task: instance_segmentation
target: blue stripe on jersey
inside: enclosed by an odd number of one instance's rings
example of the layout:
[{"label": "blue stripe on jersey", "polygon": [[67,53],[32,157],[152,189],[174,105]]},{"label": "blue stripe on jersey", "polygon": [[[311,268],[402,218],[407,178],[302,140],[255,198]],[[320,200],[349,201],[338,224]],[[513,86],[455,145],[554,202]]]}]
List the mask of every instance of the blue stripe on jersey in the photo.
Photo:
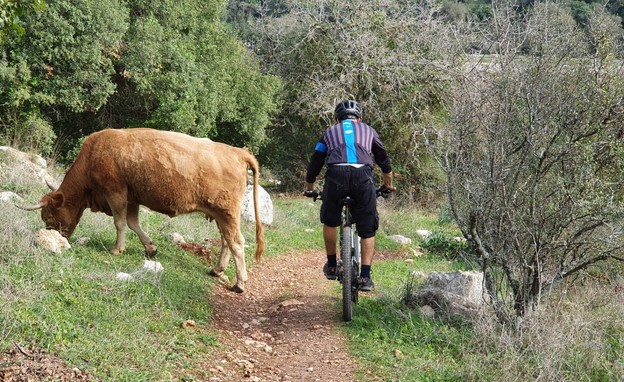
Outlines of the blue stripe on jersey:
[{"label": "blue stripe on jersey", "polygon": [[323,153],[327,153],[327,146],[321,142],[317,142],[316,146],[315,147],[315,151],[318,151]]},{"label": "blue stripe on jersey", "polygon": [[358,163],[357,158],[355,143],[355,135],[354,128],[353,124],[351,120],[343,120],[342,123],[344,138],[346,146],[347,159],[347,163]]}]

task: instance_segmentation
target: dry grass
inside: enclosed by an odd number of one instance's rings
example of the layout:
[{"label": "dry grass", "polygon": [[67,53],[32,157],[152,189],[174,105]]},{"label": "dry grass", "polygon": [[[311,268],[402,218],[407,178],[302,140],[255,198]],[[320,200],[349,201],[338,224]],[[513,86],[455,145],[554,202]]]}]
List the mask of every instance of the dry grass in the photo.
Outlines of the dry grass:
[{"label": "dry grass", "polygon": [[538,310],[524,320],[519,333],[514,333],[500,329],[495,323],[482,320],[476,324],[476,346],[481,350],[482,364],[487,369],[496,370],[495,381],[622,381],[624,377],[624,324],[621,319],[624,314],[624,296],[614,286],[595,283],[578,287],[570,287],[546,297]]}]

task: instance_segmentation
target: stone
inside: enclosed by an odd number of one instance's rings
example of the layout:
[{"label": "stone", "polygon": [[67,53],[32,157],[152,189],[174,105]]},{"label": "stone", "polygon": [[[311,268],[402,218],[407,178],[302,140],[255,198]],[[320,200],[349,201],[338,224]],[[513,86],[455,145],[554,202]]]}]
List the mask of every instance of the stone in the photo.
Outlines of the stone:
[{"label": "stone", "polygon": [[[269,193],[262,187],[258,185],[258,202],[260,219],[262,223],[268,225],[272,224],[273,218],[273,204]],[[255,222],[255,217],[253,199],[253,185],[248,185],[242,201],[241,217],[250,222]]]},{"label": "stone", "polygon": [[185,243],[186,243],[185,239],[184,238],[180,233],[174,232],[169,235],[169,240],[176,244]]},{"label": "stone", "polygon": [[[483,286],[483,274],[480,272],[468,272],[459,271],[455,272],[432,272],[427,278],[422,288],[413,292],[410,296],[405,296],[405,303],[409,306],[420,308],[422,313],[428,316],[432,308],[436,316],[443,318],[453,318],[458,316],[466,320],[476,319],[483,314],[484,303]],[[430,308],[423,308],[426,306]]]},{"label": "stone", "polygon": [[71,246],[66,238],[61,235],[58,231],[54,230],[41,229],[37,233],[35,238],[36,243],[41,247],[52,252],[59,254],[71,248]]},{"label": "stone", "polygon": [[130,274],[123,272],[118,272],[116,275],[116,279],[119,281],[131,281],[133,280],[133,276]]},{"label": "stone", "polygon": [[405,237],[401,235],[393,235],[389,237],[392,240],[402,245],[409,245],[412,243],[412,239]]},{"label": "stone", "polygon": [[430,237],[432,233],[431,231],[423,229],[418,229],[420,230],[416,230],[416,234],[418,234],[421,238],[426,239]]},{"label": "stone", "polygon": [[160,273],[165,270],[164,269],[160,262],[149,260],[144,260],[143,270],[156,274]]},{"label": "stone", "polygon": [[41,156],[28,154],[7,146],[0,146],[0,156],[5,158],[5,162],[9,164],[12,170],[16,173],[20,174],[24,173],[32,175],[40,180],[42,184],[46,184],[46,182],[52,182],[52,178],[47,172],[47,163]]},{"label": "stone", "polygon": [[5,192],[0,192],[0,202],[8,202],[21,201],[24,199],[15,193],[8,191],[3,191]]}]

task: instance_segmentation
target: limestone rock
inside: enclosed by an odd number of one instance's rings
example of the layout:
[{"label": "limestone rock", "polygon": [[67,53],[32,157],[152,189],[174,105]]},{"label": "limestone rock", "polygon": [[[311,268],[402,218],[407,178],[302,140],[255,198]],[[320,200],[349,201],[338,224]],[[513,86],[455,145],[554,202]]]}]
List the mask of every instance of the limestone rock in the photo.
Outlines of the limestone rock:
[{"label": "limestone rock", "polygon": [[41,229],[37,233],[35,237],[36,243],[41,247],[47,250],[51,251],[55,253],[60,253],[71,248],[71,246],[66,238],[61,235],[58,231],[54,230]]}]

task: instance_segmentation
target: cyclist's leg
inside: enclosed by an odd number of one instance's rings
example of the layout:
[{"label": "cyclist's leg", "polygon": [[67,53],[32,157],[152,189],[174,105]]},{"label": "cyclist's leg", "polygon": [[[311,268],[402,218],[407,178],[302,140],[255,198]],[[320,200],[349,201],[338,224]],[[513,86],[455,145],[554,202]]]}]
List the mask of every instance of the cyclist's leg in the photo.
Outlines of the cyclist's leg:
[{"label": "cyclist's leg", "polygon": [[361,284],[360,286],[361,290],[369,291],[374,287],[371,278],[370,271],[374,255],[375,245],[375,235],[378,228],[378,215],[376,207],[376,197],[374,185],[372,178],[372,171],[367,168],[363,168],[360,174],[358,181],[352,185],[354,196],[356,202],[352,207],[352,214],[356,223],[357,230],[361,240],[361,265],[360,270]]},{"label": "cyclist's leg", "polygon": [[342,173],[342,169],[329,167],[327,170],[323,192],[323,198],[321,208],[320,219],[323,224],[323,237],[326,251],[327,261],[323,268],[323,272],[328,279],[335,279],[337,263],[337,229],[341,224],[341,216],[342,206],[338,204],[338,200],[342,197],[345,187],[344,187],[346,176]]},{"label": "cyclist's leg", "polygon": [[375,236],[365,238],[361,238],[360,245],[361,243],[361,264],[367,266],[371,266],[374,254],[375,242]]},{"label": "cyclist's leg", "polygon": [[372,178],[372,170],[366,166],[358,170],[358,176],[354,177],[354,181],[351,185],[352,190],[351,192],[355,200],[351,208],[351,213],[356,223],[358,234],[362,239],[362,263],[368,265],[371,263],[374,250],[374,237],[378,227],[378,215],[376,205],[376,196],[374,184]]},{"label": "cyclist's leg", "polygon": [[330,255],[332,254],[336,255],[337,241],[337,235],[338,227],[332,227],[325,224],[323,226],[323,237],[325,245],[326,254]]}]

